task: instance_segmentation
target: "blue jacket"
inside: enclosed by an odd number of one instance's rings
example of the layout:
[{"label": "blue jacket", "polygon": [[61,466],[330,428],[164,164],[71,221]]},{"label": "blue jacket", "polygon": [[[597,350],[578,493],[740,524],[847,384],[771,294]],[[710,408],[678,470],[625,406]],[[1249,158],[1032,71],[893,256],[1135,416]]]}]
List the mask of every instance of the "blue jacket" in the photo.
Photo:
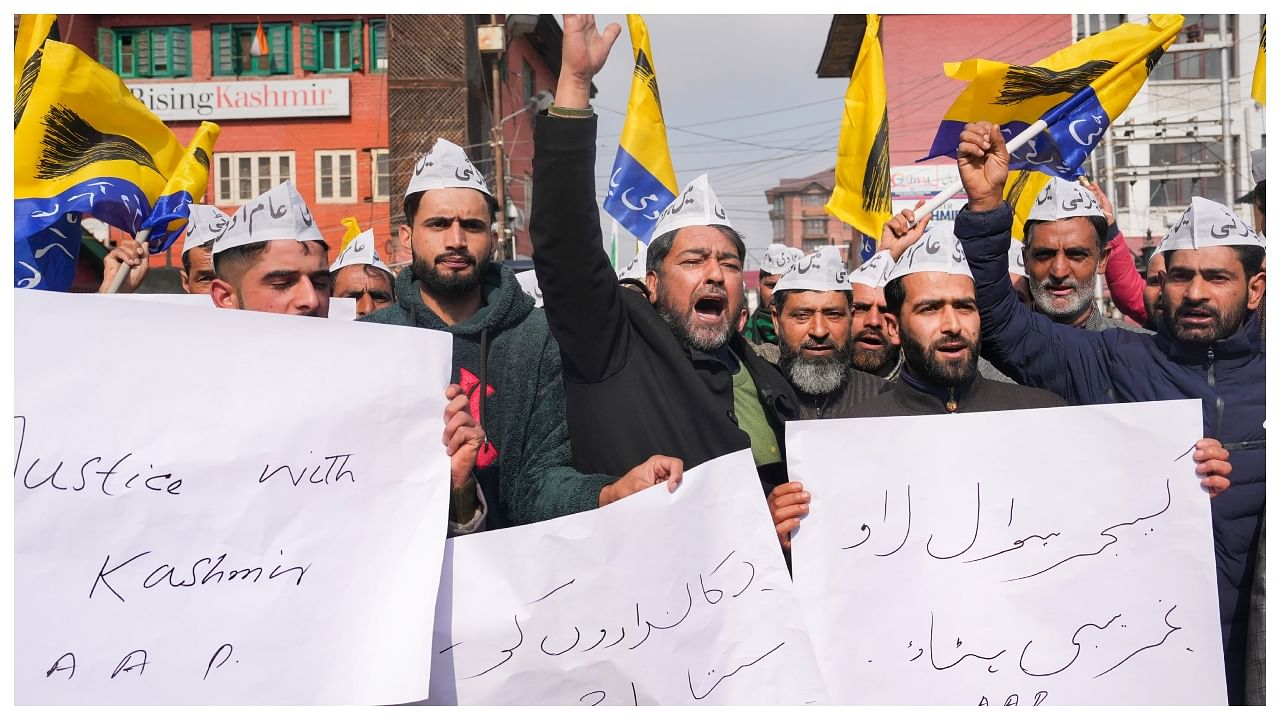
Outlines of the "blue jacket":
[{"label": "blue jacket", "polygon": [[1017,382],[1050,390],[1074,405],[1201,398],[1203,404],[1204,436],[1218,439],[1230,451],[1231,488],[1211,502],[1217,574],[1229,700],[1239,703],[1243,693],[1243,663],[1248,623],[1249,599],[1261,517],[1265,503],[1265,355],[1257,314],[1252,312],[1237,333],[1211,344],[1182,343],[1163,332],[1154,336],[1116,330],[1091,332],[1056,323],[1019,303],[1006,272],[1012,213],[1007,204],[982,214],[963,209],[953,227],[962,243],[974,278],[981,320],[982,355]]}]

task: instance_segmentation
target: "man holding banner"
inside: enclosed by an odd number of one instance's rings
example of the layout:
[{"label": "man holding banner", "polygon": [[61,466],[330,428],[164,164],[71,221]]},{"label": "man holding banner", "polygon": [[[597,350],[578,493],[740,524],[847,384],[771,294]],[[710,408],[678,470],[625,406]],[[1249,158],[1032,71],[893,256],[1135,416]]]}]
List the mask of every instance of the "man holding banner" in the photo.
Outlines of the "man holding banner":
[{"label": "man holding banner", "polygon": [[588,103],[592,77],[601,69],[621,29],[614,24],[599,33],[592,15],[566,15],[562,62],[555,102],[535,123],[534,194],[531,221],[533,257],[549,325],[560,346],[565,370],[567,409],[575,466],[582,471],[619,474],[657,453],[686,468],[749,447],[766,489],[785,481],[782,419],[793,413],[796,401],[786,380],[749,348],[737,330],[745,300],[742,273],[744,245],[703,175],[687,185],[657,219],[647,254],[646,282],[651,300],[619,288],[603,247],[594,187],[596,118]]},{"label": "man holding banner", "polygon": [[1052,390],[1073,404],[1201,398],[1205,438],[1215,438],[1231,453],[1233,490],[1212,504],[1218,567],[1218,590],[1230,701],[1237,704],[1243,695],[1243,660],[1248,614],[1248,597],[1265,495],[1265,355],[1257,312],[1265,288],[1264,241],[1225,206],[1197,197],[1157,249],[1166,262],[1159,334],[1154,336],[1114,330],[1090,332],[1053,322],[1019,304],[1007,279],[1006,265],[1013,211],[1002,198],[1011,158],[998,127],[988,123],[969,123],[959,137],[958,162],[969,203],[955,221],[955,232],[963,243],[975,281],[984,353],[997,367],[1021,383]]}]

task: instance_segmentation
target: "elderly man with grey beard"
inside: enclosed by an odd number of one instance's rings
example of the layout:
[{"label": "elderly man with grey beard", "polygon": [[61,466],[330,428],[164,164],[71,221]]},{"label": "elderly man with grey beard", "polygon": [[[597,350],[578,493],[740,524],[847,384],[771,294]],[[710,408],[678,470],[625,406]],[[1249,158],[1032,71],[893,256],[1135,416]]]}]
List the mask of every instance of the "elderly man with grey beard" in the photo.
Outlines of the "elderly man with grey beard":
[{"label": "elderly man with grey beard", "polygon": [[774,290],[772,301],[772,321],[778,336],[780,369],[796,391],[799,401],[799,419],[815,419],[847,416],[853,406],[878,394],[890,386],[883,380],[852,366],[852,296],[847,273],[834,247],[827,247],[802,258],[796,267],[781,276]]},{"label": "elderly man with grey beard", "polygon": [[1109,258],[1107,223],[1102,208],[1092,193],[1080,184],[1053,177],[1038,196],[1023,229],[1025,269],[1034,309],[1058,323],[1093,331],[1118,328],[1144,333],[1149,331],[1106,316],[1093,303],[1099,276],[1104,274]]}]

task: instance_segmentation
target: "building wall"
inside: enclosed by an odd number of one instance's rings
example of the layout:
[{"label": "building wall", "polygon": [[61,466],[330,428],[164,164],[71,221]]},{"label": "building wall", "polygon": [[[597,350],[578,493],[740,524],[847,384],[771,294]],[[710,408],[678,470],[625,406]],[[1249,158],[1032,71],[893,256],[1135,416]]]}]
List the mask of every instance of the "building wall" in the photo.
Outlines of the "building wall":
[{"label": "building wall", "polygon": [[[508,226],[513,228],[516,240],[516,257],[531,258],[532,246],[526,223],[531,209],[532,191],[533,123],[537,113],[535,109],[522,112],[503,123],[504,152],[506,156],[507,196],[517,208],[522,219],[513,225],[508,218]],[[558,68],[550,68],[525,37],[514,37],[506,55],[501,87],[501,111],[503,118],[524,108],[528,99],[526,84],[536,93],[543,90],[554,93],[558,79]]]},{"label": "building wall", "polygon": [[[889,14],[883,16],[881,36],[884,57],[890,133],[889,141],[891,165],[908,165],[927,155],[940,121],[966,84],[943,75],[942,63],[978,57],[1010,63],[1030,64],[1073,42],[1072,15],[903,15]],[[936,163],[955,161],[943,159],[930,161]]]},{"label": "building wall", "polygon": [[[345,229],[340,222],[343,217],[355,216],[363,229],[373,227],[380,252],[387,249],[391,231],[388,201],[373,199],[373,158],[370,150],[389,147],[386,71],[374,71],[368,18],[351,15],[79,15],[62,17],[60,29],[72,28],[67,38],[93,57],[98,58],[98,28],[126,28],[180,26],[190,27],[190,76],[170,78],[127,78],[128,85],[165,84],[211,81],[235,81],[250,86],[268,80],[345,77],[349,80],[349,117],[230,119],[213,119],[221,128],[204,202],[233,213],[240,203],[217,203],[216,188],[220,178],[219,153],[242,152],[294,151],[292,177],[330,246],[330,260],[336,257]],[[264,23],[291,23],[291,73],[265,76],[213,76],[212,26],[225,23],[255,24],[260,20]],[[353,72],[315,72],[302,70],[299,25],[318,21],[360,19],[364,44],[364,69]],[[318,150],[355,150],[354,202],[317,202],[316,174]],[[199,120],[175,120],[166,122],[180,142],[189,142],[199,124]],[[180,266],[180,258],[172,251],[151,257],[152,266]],[[123,237],[120,231],[113,230],[113,238]]]}]

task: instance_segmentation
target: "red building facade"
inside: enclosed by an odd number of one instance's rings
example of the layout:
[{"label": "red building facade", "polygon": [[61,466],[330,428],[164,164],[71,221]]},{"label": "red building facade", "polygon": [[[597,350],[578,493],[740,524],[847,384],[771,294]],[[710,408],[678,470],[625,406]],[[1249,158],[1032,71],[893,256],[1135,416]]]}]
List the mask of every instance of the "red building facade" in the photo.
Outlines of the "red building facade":
[{"label": "red building facade", "polygon": [[[355,217],[363,230],[373,228],[380,250],[386,250],[391,236],[387,104],[387,25],[385,16],[333,15],[63,15],[58,19],[61,35],[119,75],[133,93],[157,114],[185,145],[204,119],[221,126],[204,201],[230,213],[250,199],[287,179],[294,181],[330,246],[330,258],[336,257],[344,231],[341,218]],[[152,267],[181,267],[175,248],[151,258]],[[258,56],[249,50],[261,21],[269,52]]]}]

